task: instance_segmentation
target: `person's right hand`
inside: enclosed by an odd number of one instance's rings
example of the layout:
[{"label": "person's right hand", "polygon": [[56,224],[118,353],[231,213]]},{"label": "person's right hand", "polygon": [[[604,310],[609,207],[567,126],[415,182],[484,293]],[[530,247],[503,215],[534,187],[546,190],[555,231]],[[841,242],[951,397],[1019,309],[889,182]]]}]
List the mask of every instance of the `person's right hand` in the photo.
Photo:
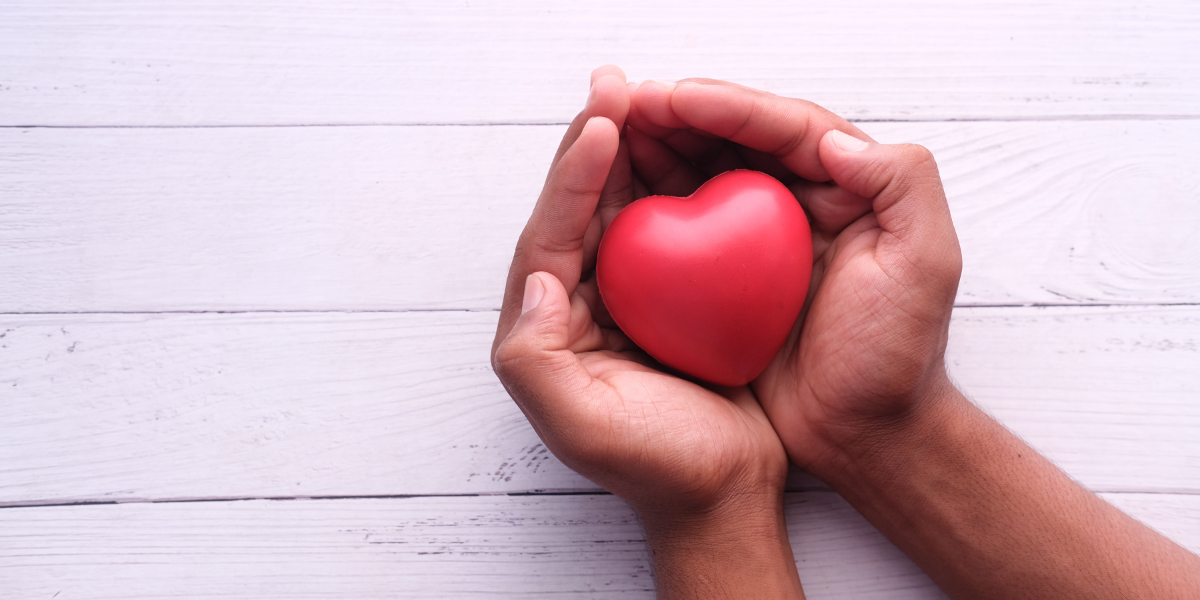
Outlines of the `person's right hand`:
[{"label": "person's right hand", "polygon": [[961,268],[961,254],[933,155],[918,145],[879,145],[848,122],[813,104],[713,80],[689,80],[670,86],[647,81],[636,90],[629,118],[631,158],[645,181],[676,181],[674,194],[688,194],[706,178],[732,168],[752,168],[770,173],[788,185],[810,218],[814,242],[813,278],[805,309],[777,358],[751,385],[794,463],[823,478],[851,455],[872,449],[879,434],[938,399],[949,385],[943,362],[949,320]]},{"label": "person's right hand", "polygon": [[792,460],[825,481],[919,565],[953,599],[1200,598],[1200,558],[1093,495],[971,403],[949,383],[943,358],[962,257],[937,169],[930,152],[918,146],[876,144],[851,125],[814,105],[715,81],[667,86],[643,83],[635,93],[628,122],[651,135],[628,134],[630,157],[647,182],[661,172],[685,189],[720,171],[744,166],[763,170],[788,183],[812,221],[815,257],[812,286],[805,310],[778,356],[751,385]]}]

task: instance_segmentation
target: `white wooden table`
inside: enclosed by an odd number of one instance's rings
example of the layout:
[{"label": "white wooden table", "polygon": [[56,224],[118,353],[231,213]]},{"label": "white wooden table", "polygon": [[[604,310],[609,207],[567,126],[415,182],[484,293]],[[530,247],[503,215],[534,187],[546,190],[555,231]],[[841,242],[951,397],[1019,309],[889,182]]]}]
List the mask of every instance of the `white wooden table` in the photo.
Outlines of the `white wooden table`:
[{"label": "white wooden table", "polygon": [[[1195,551],[1200,539],[1200,5],[1186,0],[974,3],[884,1],[599,3],[119,1],[0,0],[0,594],[7,598],[650,598],[654,589],[642,535],[628,508],[549,456],[489,369],[487,355],[510,253],[564,126],[585,99],[588,71],[608,61],[623,65],[633,79],[707,75],[813,100],[853,119],[883,142],[922,142],[938,156],[966,259],[949,353],[953,375],[969,395],[1092,490]],[[787,498],[790,535],[809,598],[939,598],[930,581],[832,491],[797,473]]]}]

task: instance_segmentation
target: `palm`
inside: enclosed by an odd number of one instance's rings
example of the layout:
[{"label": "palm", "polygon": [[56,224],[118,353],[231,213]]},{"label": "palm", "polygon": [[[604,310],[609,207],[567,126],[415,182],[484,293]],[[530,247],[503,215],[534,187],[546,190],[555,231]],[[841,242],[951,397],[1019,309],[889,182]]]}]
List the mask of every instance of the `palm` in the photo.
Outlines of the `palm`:
[{"label": "palm", "polygon": [[[778,429],[789,432],[784,441],[792,458],[803,466],[814,457],[817,430],[829,431],[874,419],[902,414],[941,364],[941,355],[945,348],[949,309],[955,293],[955,285],[933,284],[935,269],[926,269],[901,239],[881,227],[876,212],[866,212],[838,230],[818,225],[838,222],[827,215],[814,214],[814,238],[827,241],[818,244],[813,283],[806,312],[774,361],[753,386]],[[847,193],[833,189],[829,193],[848,197]],[[878,199],[861,199],[878,205]]]},{"label": "palm", "polygon": [[[808,300],[793,331],[772,363],[751,387],[779,432],[786,432],[783,441],[793,459],[802,464],[810,460],[816,429],[827,425],[855,422],[855,417],[873,415],[895,409],[891,399],[913,384],[925,363],[912,359],[914,344],[935,352],[944,339],[928,339],[929,325],[944,319],[941,299],[932,303],[910,291],[923,288],[903,245],[881,228],[874,212],[874,198],[861,197],[831,182],[816,154],[817,134],[804,152],[777,121],[765,120],[758,130],[735,110],[723,113],[711,109],[716,99],[694,100],[688,106],[692,115],[713,127],[709,130],[668,124],[680,99],[654,90],[638,96],[638,111],[630,111],[631,124],[640,130],[629,135],[635,170],[648,180],[668,182],[670,195],[688,195],[711,176],[730,169],[749,168],[769,173],[787,185],[808,214],[813,235],[814,265]],[[814,120],[825,119],[825,127],[836,126],[870,139],[846,122],[801,103],[790,108],[809,115],[800,119],[799,130],[815,131]],[[754,147],[713,136],[726,129],[758,146]],[[740,91],[708,86],[708,93],[725,94],[727,102]],[[749,102],[740,105],[743,110],[762,105]],[[921,311],[922,306],[935,306],[937,310]],[[658,123],[645,117],[658,114]]]},{"label": "palm", "polygon": [[876,259],[881,232],[868,215],[865,222],[832,236],[835,241],[816,257],[809,301],[795,331],[772,363],[754,384],[766,410],[781,428],[800,433],[789,435],[793,456],[809,454],[795,447],[812,438],[814,429],[832,423],[851,421],[855,415],[887,408],[876,404],[891,395],[896,382],[903,380],[905,367],[895,351],[907,328],[895,320],[904,316],[893,299],[878,293],[882,282],[888,282],[888,275]]},{"label": "palm", "polygon": [[807,316],[803,323],[798,341],[780,353],[785,358],[771,367],[792,370],[790,381],[803,381],[815,400],[823,403],[822,408],[840,410],[847,408],[836,404],[854,398],[869,398],[887,394],[884,386],[895,379],[882,372],[891,369],[886,355],[891,341],[898,333],[887,325],[896,312],[893,301],[876,293],[881,279],[886,279],[874,257],[877,249],[873,239],[879,236],[878,228],[864,232],[847,235],[849,247],[829,250],[829,268],[822,270]]},{"label": "palm", "polygon": [[606,481],[602,473],[594,473],[584,465],[571,465],[621,496],[635,495],[637,490],[621,490],[622,481],[630,481],[629,474],[636,473],[634,480],[655,482],[702,506],[718,496],[733,476],[749,467],[778,470],[782,475],[787,463],[783,448],[748,386],[709,389],[664,372],[657,363],[627,340],[610,318],[598,294],[593,270],[600,236],[622,207],[653,190],[634,175],[626,153],[620,152],[612,169],[605,193],[601,196],[583,249],[584,269],[572,302],[569,348],[575,351],[593,379],[584,405],[588,426],[580,429],[588,446],[598,449],[610,464],[625,464],[621,481]]},{"label": "palm", "polygon": [[[621,333],[604,308],[594,276],[596,253],[605,228],[625,205],[644,195],[689,193],[699,186],[657,172],[666,166],[634,139],[633,129],[620,136],[630,101],[620,72],[603,68],[596,73],[588,106],[569,128],[551,168],[546,185],[515,252],[493,348],[493,366],[550,449],[572,468],[636,504],[652,489],[656,498],[667,497],[699,509],[714,506],[735,481],[750,476],[781,490],[786,472],[786,455],[775,431],[749,388],[709,389],[666,373]],[[527,300],[540,321],[518,332]]]},{"label": "palm", "polygon": [[783,472],[786,456],[772,429],[746,387],[723,389],[723,395],[647,366],[647,358],[636,350],[620,352],[599,349],[581,352],[579,357],[593,378],[586,403],[582,403],[588,426],[580,429],[581,441],[607,458],[606,463],[623,465],[621,480],[614,482],[582,465],[582,469],[598,483],[627,498],[636,497],[638,489],[622,489],[625,481],[654,482],[660,491],[669,489],[673,497],[686,498],[697,506],[709,506],[731,483],[736,474],[766,469]]}]

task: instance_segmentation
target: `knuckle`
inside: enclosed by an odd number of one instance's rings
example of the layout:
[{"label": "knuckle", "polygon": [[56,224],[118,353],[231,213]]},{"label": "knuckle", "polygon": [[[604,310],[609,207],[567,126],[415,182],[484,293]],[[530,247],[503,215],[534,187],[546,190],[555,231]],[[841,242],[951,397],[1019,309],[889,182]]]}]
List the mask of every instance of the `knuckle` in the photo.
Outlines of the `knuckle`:
[{"label": "knuckle", "polygon": [[749,107],[741,121],[732,129],[728,135],[724,136],[728,139],[733,140],[740,139],[742,135],[755,119],[761,110],[762,97],[754,94],[751,98],[751,102]]},{"label": "knuckle", "polygon": [[536,215],[529,222],[519,238],[514,253],[514,259],[513,264],[526,264],[527,261],[581,251],[587,230],[577,235],[573,232],[566,234],[553,227],[536,227],[535,219],[543,224],[548,220]]},{"label": "knuckle", "polygon": [[583,200],[598,197],[602,190],[605,180],[597,181],[595,177],[581,176],[577,173],[565,173],[559,182],[556,189],[551,190],[551,206],[557,207],[566,207]]},{"label": "knuckle", "polygon": [[936,160],[932,152],[927,148],[921,145],[915,144],[904,144],[901,149],[906,169],[904,170],[920,173],[925,176],[930,173],[937,174],[937,169]]},{"label": "knuckle", "polygon": [[525,370],[528,354],[522,346],[521,342],[510,337],[499,344],[492,358],[493,369],[499,379],[506,384],[518,381]]},{"label": "knuckle", "polygon": [[932,152],[925,146],[918,144],[903,144],[901,147],[907,156],[915,163],[934,162],[934,157]]},{"label": "knuckle", "polygon": [[816,106],[811,103],[803,100],[789,99],[788,107],[791,111],[793,120],[792,131],[779,147],[772,152],[778,158],[790,157],[808,140],[811,133],[812,123],[810,106]]},{"label": "knuckle", "polygon": [[930,187],[940,187],[940,179],[935,159],[931,151],[923,146],[915,144],[903,144],[898,148],[897,159],[887,168],[880,169],[886,172],[888,181],[885,187],[901,194],[908,194],[918,189]]}]

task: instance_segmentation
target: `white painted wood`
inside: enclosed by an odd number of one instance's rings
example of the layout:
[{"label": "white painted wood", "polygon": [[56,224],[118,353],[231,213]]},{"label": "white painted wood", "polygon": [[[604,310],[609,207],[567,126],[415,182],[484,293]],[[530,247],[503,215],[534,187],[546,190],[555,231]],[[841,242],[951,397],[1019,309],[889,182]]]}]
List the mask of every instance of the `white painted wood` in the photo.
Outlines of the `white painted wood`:
[{"label": "white painted wood", "polygon": [[[0,311],[351,310],[434,308],[497,308],[514,242],[539,191],[562,127],[433,127],[0,130],[0,281]],[[1193,164],[1200,153],[1200,121],[1122,121],[1023,123],[871,123],[864,126],[883,141],[926,143],[939,158],[965,254],[959,304],[1200,302],[1200,176]]]},{"label": "white painted wood", "polygon": [[971,398],[1082,483],[1095,490],[1118,491],[1200,492],[1200,382],[1200,307],[1087,309],[1054,307],[1026,309],[973,308],[955,310],[946,359],[951,375]]},{"label": "white painted wood", "polygon": [[1200,554],[1200,509],[1200,496],[1194,495],[1160,494],[1100,494],[1105,500],[1193,552]]},{"label": "white painted wood", "polygon": [[[597,490],[548,454],[489,369],[487,355],[497,313],[418,312],[337,314],[9,315],[0,324],[0,504],[96,500],[518,492],[532,490]],[[969,308],[956,310],[948,358],[952,374],[968,394],[1083,483],[1100,491],[1168,491],[1200,493],[1200,404],[1195,397],[1200,387],[1200,308],[1195,307],[1059,308]],[[796,477],[792,490],[821,485],[810,478]]]},{"label": "white painted wood", "polygon": [[388,2],[377,0],[342,2],[140,1],[119,5],[63,1],[6,1],[0,18],[0,125],[181,125],[448,122],[540,122],[569,120],[585,97],[588,71],[604,62],[620,63],[636,79],[699,76],[729,79],[782,94],[810,98],[846,116],[869,119],[945,119],[1099,115],[1200,115],[1200,15],[1188,0],[1132,4],[1116,0],[955,3],[938,1],[824,0],[803,3],[687,1],[655,2]]},{"label": "white painted wood", "polygon": [[[8,597],[85,599],[194,598],[527,598],[532,597],[653,598],[653,583],[642,533],[631,511],[615,496],[475,497],[138,504],[0,509],[0,566]],[[836,494],[827,491],[788,494],[786,505],[789,533],[807,598],[916,599],[944,598],[931,581]],[[1109,494],[1104,496],[1136,517],[1164,525],[1164,533],[1193,551],[1200,550],[1200,495]]]},{"label": "white painted wood", "polygon": [[531,127],[319,128],[112,130],[0,130],[0,279],[14,283],[0,287],[0,311],[296,310],[300,309],[497,308],[514,243],[540,190],[562,128]]},{"label": "white painted wood", "polygon": [[[612,496],[443,496],[596,488],[548,455],[489,370],[486,354],[511,247],[536,195],[562,126],[412,127],[309,127],[316,124],[562,123],[581,105],[590,68],[617,61],[636,79],[707,75],[814,100],[854,119],[917,121],[976,119],[1005,122],[863,123],[880,140],[926,143],[939,157],[966,256],[959,305],[1185,303],[1179,307],[959,308],[948,355],[953,375],[973,398],[1085,484],[1193,550],[1200,550],[1200,180],[1193,163],[1200,152],[1200,13],[1192,3],[848,1],[716,3],[250,2],[222,0],[111,3],[15,0],[0,6],[0,314],[0,328],[0,507],[0,589],[11,598],[653,597],[644,545],[629,509]],[[789,529],[809,598],[942,598],[924,575],[837,497],[811,478],[794,472],[788,502]],[[60,502],[413,494],[434,497],[13,507]]]},{"label": "white painted wood", "polygon": [[488,355],[497,313],[451,313],[29,316],[3,318],[0,343],[0,440],[0,492],[10,500],[58,498],[125,498],[464,493],[550,488],[596,489],[550,457],[490,370]]}]

